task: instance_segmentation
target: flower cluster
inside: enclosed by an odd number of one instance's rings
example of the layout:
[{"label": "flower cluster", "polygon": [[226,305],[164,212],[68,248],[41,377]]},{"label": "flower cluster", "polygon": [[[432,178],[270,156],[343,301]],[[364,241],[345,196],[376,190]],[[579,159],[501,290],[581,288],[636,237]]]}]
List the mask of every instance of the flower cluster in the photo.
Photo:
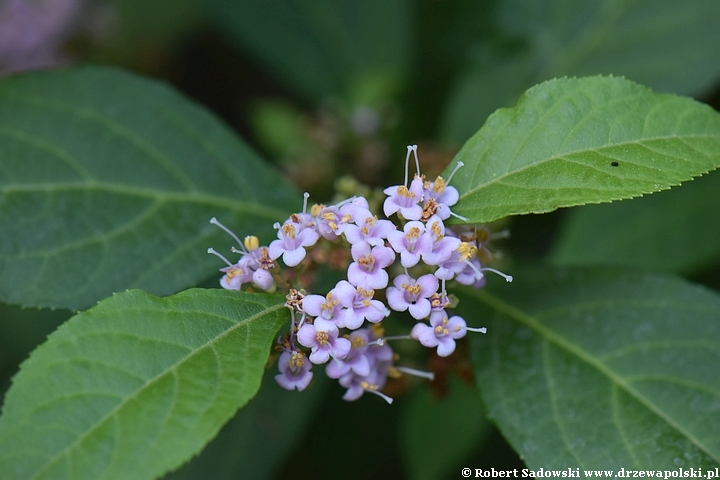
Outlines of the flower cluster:
[{"label": "flower cluster", "polygon": [[[257,238],[249,235],[243,242],[215,219],[210,221],[229,233],[241,248],[231,250],[240,254],[240,260],[233,264],[213,249],[207,250],[227,262],[220,284],[226,289],[240,290],[245,283],[270,292],[287,283],[278,273],[276,262],[280,259],[287,267],[302,267],[310,249],[326,241],[350,250],[351,261],[347,267],[347,276],[324,295],[308,294],[302,289],[288,288],[286,307],[290,308],[291,325],[289,333],[278,340],[281,352],[276,380],[283,388],[304,390],[313,377],[312,365],[327,364],[326,374],[348,389],[343,399],[355,400],[365,392],[372,392],[391,402],[390,398],[380,393],[388,377],[408,373],[432,378],[432,374],[393,365],[397,358],[387,340],[412,339],[427,347],[436,349],[439,356],[446,357],[454,352],[457,340],[470,331],[485,332],[485,328],[469,328],[462,317],[448,313],[450,303],[445,288],[446,282],[452,280],[479,288],[484,285],[484,272],[492,271],[511,281],[512,277],[484,265],[489,258],[486,242],[490,238],[485,228],[464,228],[458,231],[446,227],[444,223],[451,215],[466,220],[450,211],[459,199],[458,191],[449,184],[460,163],[447,180],[440,177],[428,182],[420,173],[416,147],[412,145],[407,150],[404,184],[386,188],[383,209],[386,219],[378,219],[364,197],[354,197],[332,206],[313,205],[308,213],[306,193],[302,212],[293,214],[282,224],[276,223],[277,238],[267,246],[260,246]],[[408,335],[388,337],[379,323],[392,312],[408,312],[417,322]],[[414,153],[417,173],[408,185],[408,165]],[[378,294],[384,290],[385,304]]]}]

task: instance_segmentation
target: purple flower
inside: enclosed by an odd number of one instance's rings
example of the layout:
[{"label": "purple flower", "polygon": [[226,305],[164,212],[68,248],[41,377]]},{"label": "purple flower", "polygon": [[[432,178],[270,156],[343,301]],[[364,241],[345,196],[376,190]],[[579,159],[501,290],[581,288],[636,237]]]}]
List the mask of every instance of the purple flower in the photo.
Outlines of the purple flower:
[{"label": "purple flower", "polygon": [[298,342],[302,345],[312,349],[309,358],[312,363],[319,364],[326,363],[331,355],[335,358],[343,359],[348,353],[351,347],[349,340],[342,338],[338,338],[338,332],[337,328],[327,330],[319,328],[312,324],[305,324],[299,330],[297,336]]},{"label": "purple flower", "polygon": [[439,264],[439,268],[435,271],[434,275],[439,279],[450,280],[457,274],[465,270],[469,264],[469,260],[475,257],[477,253],[477,248],[474,243],[464,242],[460,242],[447,259]]},{"label": "purple flower", "polygon": [[344,231],[348,222],[353,218],[349,213],[341,214],[336,206],[332,206],[326,207],[322,205],[314,205],[311,210],[316,231],[323,237],[331,241],[337,239]]},{"label": "purple flower", "polygon": [[393,310],[398,311],[403,311],[408,310],[412,317],[418,320],[425,318],[431,313],[431,304],[429,298],[438,290],[438,280],[433,274],[427,274],[422,276],[416,280],[405,274],[400,274],[393,281],[394,287],[389,287],[386,292],[388,303]]},{"label": "purple flower", "polygon": [[388,220],[380,220],[367,209],[355,208],[353,219],[356,225],[348,224],[345,229],[345,236],[349,243],[354,244],[364,242],[372,246],[380,246],[384,245],[384,241],[390,233],[396,231],[395,225]]},{"label": "purple flower", "polygon": [[430,236],[425,233],[425,225],[418,221],[410,221],[405,224],[404,231],[393,231],[388,234],[388,241],[395,251],[400,254],[402,267],[409,268],[414,266],[419,262],[421,255],[426,255],[430,253],[432,248],[432,240]]},{"label": "purple flower", "polygon": [[467,327],[465,322],[460,316],[453,316],[449,320],[445,310],[433,312],[430,316],[430,325],[419,323],[415,325],[411,332],[411,337],[417,339],[424,346],[431,348],[437,347],[437,354],[441,357],[446,357],[453,353],[456,347],[455,339],[464,337],[467,332]]},{"label": "purple flower", "polygon": [[388,187],[383,191],[389,197],[384,201],[383,208],[384,213],[388,217],[399,211],[404,218],[410,220],[420,220],[422,213],[422,208],[419,204],[423,198],[423,182],[421,178],[416,175],[411,184],[409,189],[404,185]]},{"label": "purple flower", "polygon": [[292,267],[296,266],[305,258],[306,252],[304,247],[312,246],[318,241],[319,237],[318,233],[311,228],[303,227],[299,224],[288,220],[281,228],[278,223],[275,228],[278,228],[278,240],[273,241],[269,246],[269,251],[270,257],[274,260],[282,255],[283,261],[287,266]]},{"label": "purple flower", "polygon": [[368,290],[385,288],[388,283],[388,274],[384,269],[393,263],[395,259],[395,254],[391,248],[380,246],[376,246],[371,249],[369,245],[363,242],[352,246],[351,253],[354,262],[349,265],[348,270],[348,280],[352,285]]},{"label": "purple flower", "polygon": [[324,297],[319,295],[307,295],[303,300],[302,308],[304,312],[316,318],[314,324],[319,329],[328,329],[344,327],[344,312],[345,308],[341,304],[335,288]]},{"label": "purple flower", "polygon": [[449,236],[445,236],[445,227],[439,216],[435,215],[427,221],[426,227],[426,231],[431,241],[430,251],[422,255],[423,261],[429,265],[439,265],[448,260],[454,250],[458,248],[461,242],[460,239]]},{"label": "purple flower", "polygon": [[459,199],[459,193],[454,187],[446,186],[445,182],[440,176],[433,182],[425,182],[424,187],[424,194],[425,202],[424,209],[444,220],[451,216],[451,212],[450,207],[456,204]]},{"label": "purple flower", "polygon": [[472,258],[466,262],[466,265],[464,269],[456,274],[455,278],[458,283],[469,286],[473,286],[476,288],[480,288],[484,287],[486,280],[485,276],[481,273],[482,266],[477,258]]},{"label": "purple flower", "polygon": [[237,264],[220,269],[220,271],[226,274],[221,278],[220,283],[223,288],[230,290],[240,290],[243,284],[252,281],[253,272],[246,267],[243,267],[239,261]]},{"label": "purple flower", "polygon": [[[361,397],[365,391],[370,392],[380,396],[390,404],[393,400],[378,391],[383,388],[386,382],[389,370],[393,362],[393,351],[387,344],[381,345],[369,345],[364,353],[370,364],[370,372],[366,375],[362,375],[351,369],[339,378],[339,383],[348,390],[343,396],[343,400],[352,401]],[[367,338],[374,338],[371,333]]]},{"label": "purple flower", "polygon": [[440,218],[444,220],[448,218],[452,215],[450,208],[458,202],[459,198],[459,192],[453,187],[449,186],[450,181],[460,167],[464,166],[463,162],[458,162],[455,168],[451,173],[446,182],[442,177],[438,176],[434,182],[424,182],[423,189],[423,195],[425,203],[423,208],[425,219],[432,215],[436,215]]},{"label": "purple flower", "polygon": [[337,379],[345,375],[351,371],[355,374],[361,376],[365,376],[369,375],[371,367],[371,362],[375,361],[374,356],[368,354],[369,347],[366,345],[372,340],[367,329],[353,331],[350,335],[351,350],[345,358],[341,360],[335,359],[328,364],[326,368],[326,374],[331,378]]},{"label": "purple flower", "polygon": [[386,317],[390,312],[381,301],[373,299],[374,294],[374,290],[367,290],[361,287],[355,287],[345,280],[341,280],[335,287],[336,296],[340,303],[345,308],[343,311],[344,317],[341,326],[354,330],[360,327],[366,318],[370,322],[375,323]]},{"label": "purple flower", "polygon": [[308,386],[314,374],[310,371],[312,364],[306,360],[305,354],[300,351],[284,351],[280,357],[278,366],[281,374],[276,375],[275,379],[280,386],[287,390],[297,389],[298,391],[302,391]]}]

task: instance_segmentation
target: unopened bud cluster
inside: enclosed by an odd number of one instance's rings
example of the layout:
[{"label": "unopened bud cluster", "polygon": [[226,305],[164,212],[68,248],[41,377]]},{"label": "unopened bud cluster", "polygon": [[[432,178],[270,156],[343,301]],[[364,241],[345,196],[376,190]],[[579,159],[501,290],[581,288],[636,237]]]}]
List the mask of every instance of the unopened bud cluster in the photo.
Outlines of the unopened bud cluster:
[{"label": "unopened bud cluster", "polygon": [[[301,289],[288,288],[286,305],[290,310],[291,327],[288,334],[279,340],[279,373],[275,378],[284,389],[304,391],[313,377],[312,364],[327,364],[326,374],[347,389],[344,400],[355,400],[365,392],[377,393],[391,403],[390,398],[380,393],[388,378],[408,373],[432,379],[432,374],[396,366],[397,357],[387,340],[409,339],[417,341],[425,347],[436,348],[438,356],[446,357],[454,352],[457,340],[470,331],[485,332],[485,328],[469,328],[462,317],[448,313],[449,301],[444,285],[450,280],[479,288],[484,285],[484,271],[494,271],[510,282],[513,278],[483,265],[489,258],[486,242],[489,238],[488,230],[465,227],[458,231],[445,227],[444,221],[453,216],[463,219],[450,211],[460,198],[457,190],[441,177],[429,182],[420,174],[416,146],[409,146],[406,159],[404,184],[386,188],[383,209],[386,219],[379,219],[370,209],[365,197],[355,197],[331,206],[315,205],[307,212],[307,193],[302,212],[293,214],[282,224],[275,224],[278,239],[263,247],[254,236],[247,237],[243,241],[214,219],[210,221],[231,234],[241,248],[231,250],[241,256],[234,264],[212,249],[207,250],[227,262],[220,284],[226,289],[240,290],[244,284],[251,284],[262,290],[273,291],[284,283],[277,278],[275,263],[280,259],[287,267],[295,267],[305,260],[308,250],[326,241],[350,248],[351,262],[347,268],[347,276],[325,295],[309,294]],[[391,311],[408,312],[417,322],[408,336],[386,337],[380,323]],[[408,185],[408,165],[413,152],[418,173]],[[390,279],[390,267],[399,260],[402,272]],[[378,293],[383,290],[387,305],[378,298]],[[388,219],[397,216],[396,223]],[[341,328],[349,332],[341,335]]]}]

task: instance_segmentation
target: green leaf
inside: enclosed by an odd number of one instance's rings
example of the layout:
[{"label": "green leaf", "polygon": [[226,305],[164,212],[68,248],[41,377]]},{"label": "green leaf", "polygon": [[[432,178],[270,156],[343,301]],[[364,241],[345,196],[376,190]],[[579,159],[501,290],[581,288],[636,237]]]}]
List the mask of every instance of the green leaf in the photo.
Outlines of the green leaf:
[{"label": "green leaf", "polygon": [[6,398],[0,423],[0,469],[8,478],[29,479],[84,478],[151,479],[177,467],[201,449],[230,417],[256,393],[274,336],[287,316],[283,297],[226,291],[193,289],[167,298],[158,298],[141,291],[131,291],[113,296],[86,312],[79,313],[63,325],[23,363]]},{"label": "green leaf", "polygon": [[[391,96],[403,80],[409,66],[410,35],[409,6],[407,1],[368,0],[361,2],[340,2],[325,0],[309,2],[302,0],[267,0],[263,2],[239,2],[232,0],[212,0],[212,5],[217,19],[239,45],[267,64],[292,87],[311,99],[318,100],[330,95],[343,95],[346,100],[365,103]],[[373,93],[364,90],[373,87]]]},{"label": "green leaf", "polygon": [[475,132],[495,109],[510,106],[521,93],[531,86],[554,77],[605,74],[621,75],[659,91],[694,96],[706,94],[716,83],[720,74],[720,50],[716,46],[720,40],[720,3],[714,0],[692,0],[681,2],[670,0],[639,0],[633,1],[605,0],[589,2],[503,0],[497,3],[494,19],[497,29],[522,47],[511,50],[506,46],[494,47],[492,54],[487,43],[480,46],[481,54],[475,54],[467,71],[459,77],[442,115],[440,134],[442,139],[459,145]]},{"label": "green leaf", "polygon": [[612,77],[588,77],[579,79],[560,79],[549,81],[528,90],[513,108],[500,110],[491,116],[481,130],[466,143],[446,170],[451,171],[459,160],[466,163],[451,180],[460,193],[460,201],[454,208],[455,213],[468,217],[470,223],[487,222],[510,215],[547,212],[562,207],[618,200],[665,189],[720,166],[720,114],[709,107],[690,99],[668,94],[654,94],[651,90],[624,79]]},{"label": "green leaf", "polygon": [[406,469],[412,479],[432,479],[443,478],[451,472],[459,471],[462,462],[474,451],[478,450],[482,440],[493,431],[492,425],[485,418],[486,414],[484,408],[478,408],[479,394],[476,388],[461,381],[454,376],[450,378],[449,389],[445,396],[439,398],[426,386],[419,386],[412,395],[404,409],[399,428],[404,452]]},{"label": "green leaf", "polygon": [[720,464],[720,379],[712,366],[720,362],[720,295],[673,277],[591,269],[557,270],[546,268],[518,274],[513,284],[495,283],[490,290],[461,290],[459,310],[471,324],[486,324],[488,334],[471,336],[476,378],[491,417],[530,468],[633,469],[676,469],[680,467],[714,468]]},{"label": "green leaf", "polygon": [[717,221],[717,213],[720,209],[720,172],[714,172],[686,184],[681,188],[634,200],[606,205],[590,205],[569,211],[562,224],[549,260],[559,265],[615,265],[655,271],[690,273],[706,268],[720,259],[720,225]]},{"label": "green leaf", "polygon": [[314,375],[311,385],[302,392],[284,390],[277,385],[273,377],[277,374],[277,368],[269,368],[263,377],[263,385],[257,395],[226,424],[217,436],[202,452],[199,456],[179,470],[166,476],[163,480],[203,480],[240,478],[247,479],[277,478],[277,471],[281,468],[287,457],[293,450],[302,445],[306,428],[311,423],[330,382],[328,378],[322,373]]},{"label": "green leaf", "polygon": [[84,68],[13,77],[0,81],[0,232],[0,299],[13,303],[76,309],[89,306],[112,293],[138,287],[155,294],[170,294],[206,279],[225,264],[205,252],[211,245],[230,255],[231,237],[207,222],[214,216],[242,236],[254,233],[266,241],[272,236],[272,224],[302,204],[300,195],[211,114],[164,85],[117,70],[101,68]]}]

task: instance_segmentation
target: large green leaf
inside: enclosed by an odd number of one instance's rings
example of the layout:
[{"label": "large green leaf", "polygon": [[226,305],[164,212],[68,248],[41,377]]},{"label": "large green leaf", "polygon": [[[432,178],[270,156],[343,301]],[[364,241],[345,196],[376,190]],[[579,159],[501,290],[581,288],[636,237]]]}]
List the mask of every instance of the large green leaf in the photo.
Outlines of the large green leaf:
[{"label": "large green leaf", "polygon": [[471,340],[478,384],[492,419],[531,468],[634,469],[676,469],[680,467],[717,467],[720,463],[720,380],[714,367],[720,360],[720,295],[673,277],[593,269],[557,270],[547,268],[517,274],[512,285],[495,283],[490,290],[461,290],[459,310],[467,318],[474,318],[488,327],[487,335],[474,335]]},{"label": "large green leaf", "polygon": [[211,0],[211,4],[218,20],[238,43],[276,71],[292,87],[315,100],[331,95],[342,95],[348,100],[358,102],[382,99],[394,93],[399,83],[403,81],[409,66],[410,15],[408,2],[404,0],[389,2],[382,0],[367,0],[360,2],[338,2],[334,0],[324,0],[309,2],[302,0],[268,0],[261,2],[239,2],[232,0]]},{"label": "large green leaf", "polygon": [[113,296],[86,312],[78,314],[63,325],[23,364],[7,395],[0,420],[0,470],[6,478],[41,479],[154,478],[178,466],[201,449],[230,417],[256,393],[274,336],[288,315],[282,297],[225,291],[194,289],[166,298],[158,298],[140,291],[131,291]]},{"label": "large green leaf", "polygon": [[688,273],[700,270],[720,259],[720,224],[717,220],[720,209],[720,172],[716,171],[686,184],[679,188],[628,202],[622,202],[605,205],[590,205],[570,210],[561,227],[550,257],[552,262],[561,265],[613,265],[642,268],[646,270]]},{"label": "large green leaf", "polygon": [[441,123],[441,139],[459,145],[476,131],[495,109],[510,106],[523,91],[537,83],[559,76],[607,74],[621,75],[659,91],[688,95],[702,95],[717,83],[720,76],[720,3],[714,0],[690,0],[682,2],[671,0],[604,0],[589,2],[504,0],[497,3],[494,17],[497,29],[524,46],[513,50],[503,47],[488,55],[488,46],[476,53],[467,71],[459,77],[446,106]]},{"label": "large green leaf", "polygon": [[211,114],[164,85],[113,69],[84,68],[7,78],[0,82],[0,279],[0,299],[13,303],[72,308],[86,307],[114,292],[138,287],[156,294],[168,294],[198,283],[224,264],[205,252],[210,245],[229,253],[231,238],[208,222],[214,215],[241,235],[256,234],[268,240],[274,223],[302,204],[298,193],[258,159],[254,153]]},{"label": "large green leaf", "polygon": [[468,218],[470,222],[487,222],[513,214],[542,213],[561,207],[618,200],[665,189],[720,166],[720,114],[707,106],[690,99],[668,94],[656,94],[644,87],[621,78],[599,76],[576,79],[560,79],[549,81],[528,90],[513,108],[500,110],[491,116],[481,130],[466,143],[446,170],[452,169],[459,160],[466,163],[451,180],[460,193],[460,200],[454,211]]},{"label": "large green leaf", "polygon": [[495,430],[487,420],[484,408],[478,407],[479,394],[474,385],[467,385],[453,375],[449,380],[449,389],[445,396],[439,398],[425,385],[418,386],[402,412],[400,427],[400,438],[403,447],[406,469],[413,480],[443,478],[451,472],[455,473],[462,468],[462,464],[473,451],[479,450],[483,439]]}]

